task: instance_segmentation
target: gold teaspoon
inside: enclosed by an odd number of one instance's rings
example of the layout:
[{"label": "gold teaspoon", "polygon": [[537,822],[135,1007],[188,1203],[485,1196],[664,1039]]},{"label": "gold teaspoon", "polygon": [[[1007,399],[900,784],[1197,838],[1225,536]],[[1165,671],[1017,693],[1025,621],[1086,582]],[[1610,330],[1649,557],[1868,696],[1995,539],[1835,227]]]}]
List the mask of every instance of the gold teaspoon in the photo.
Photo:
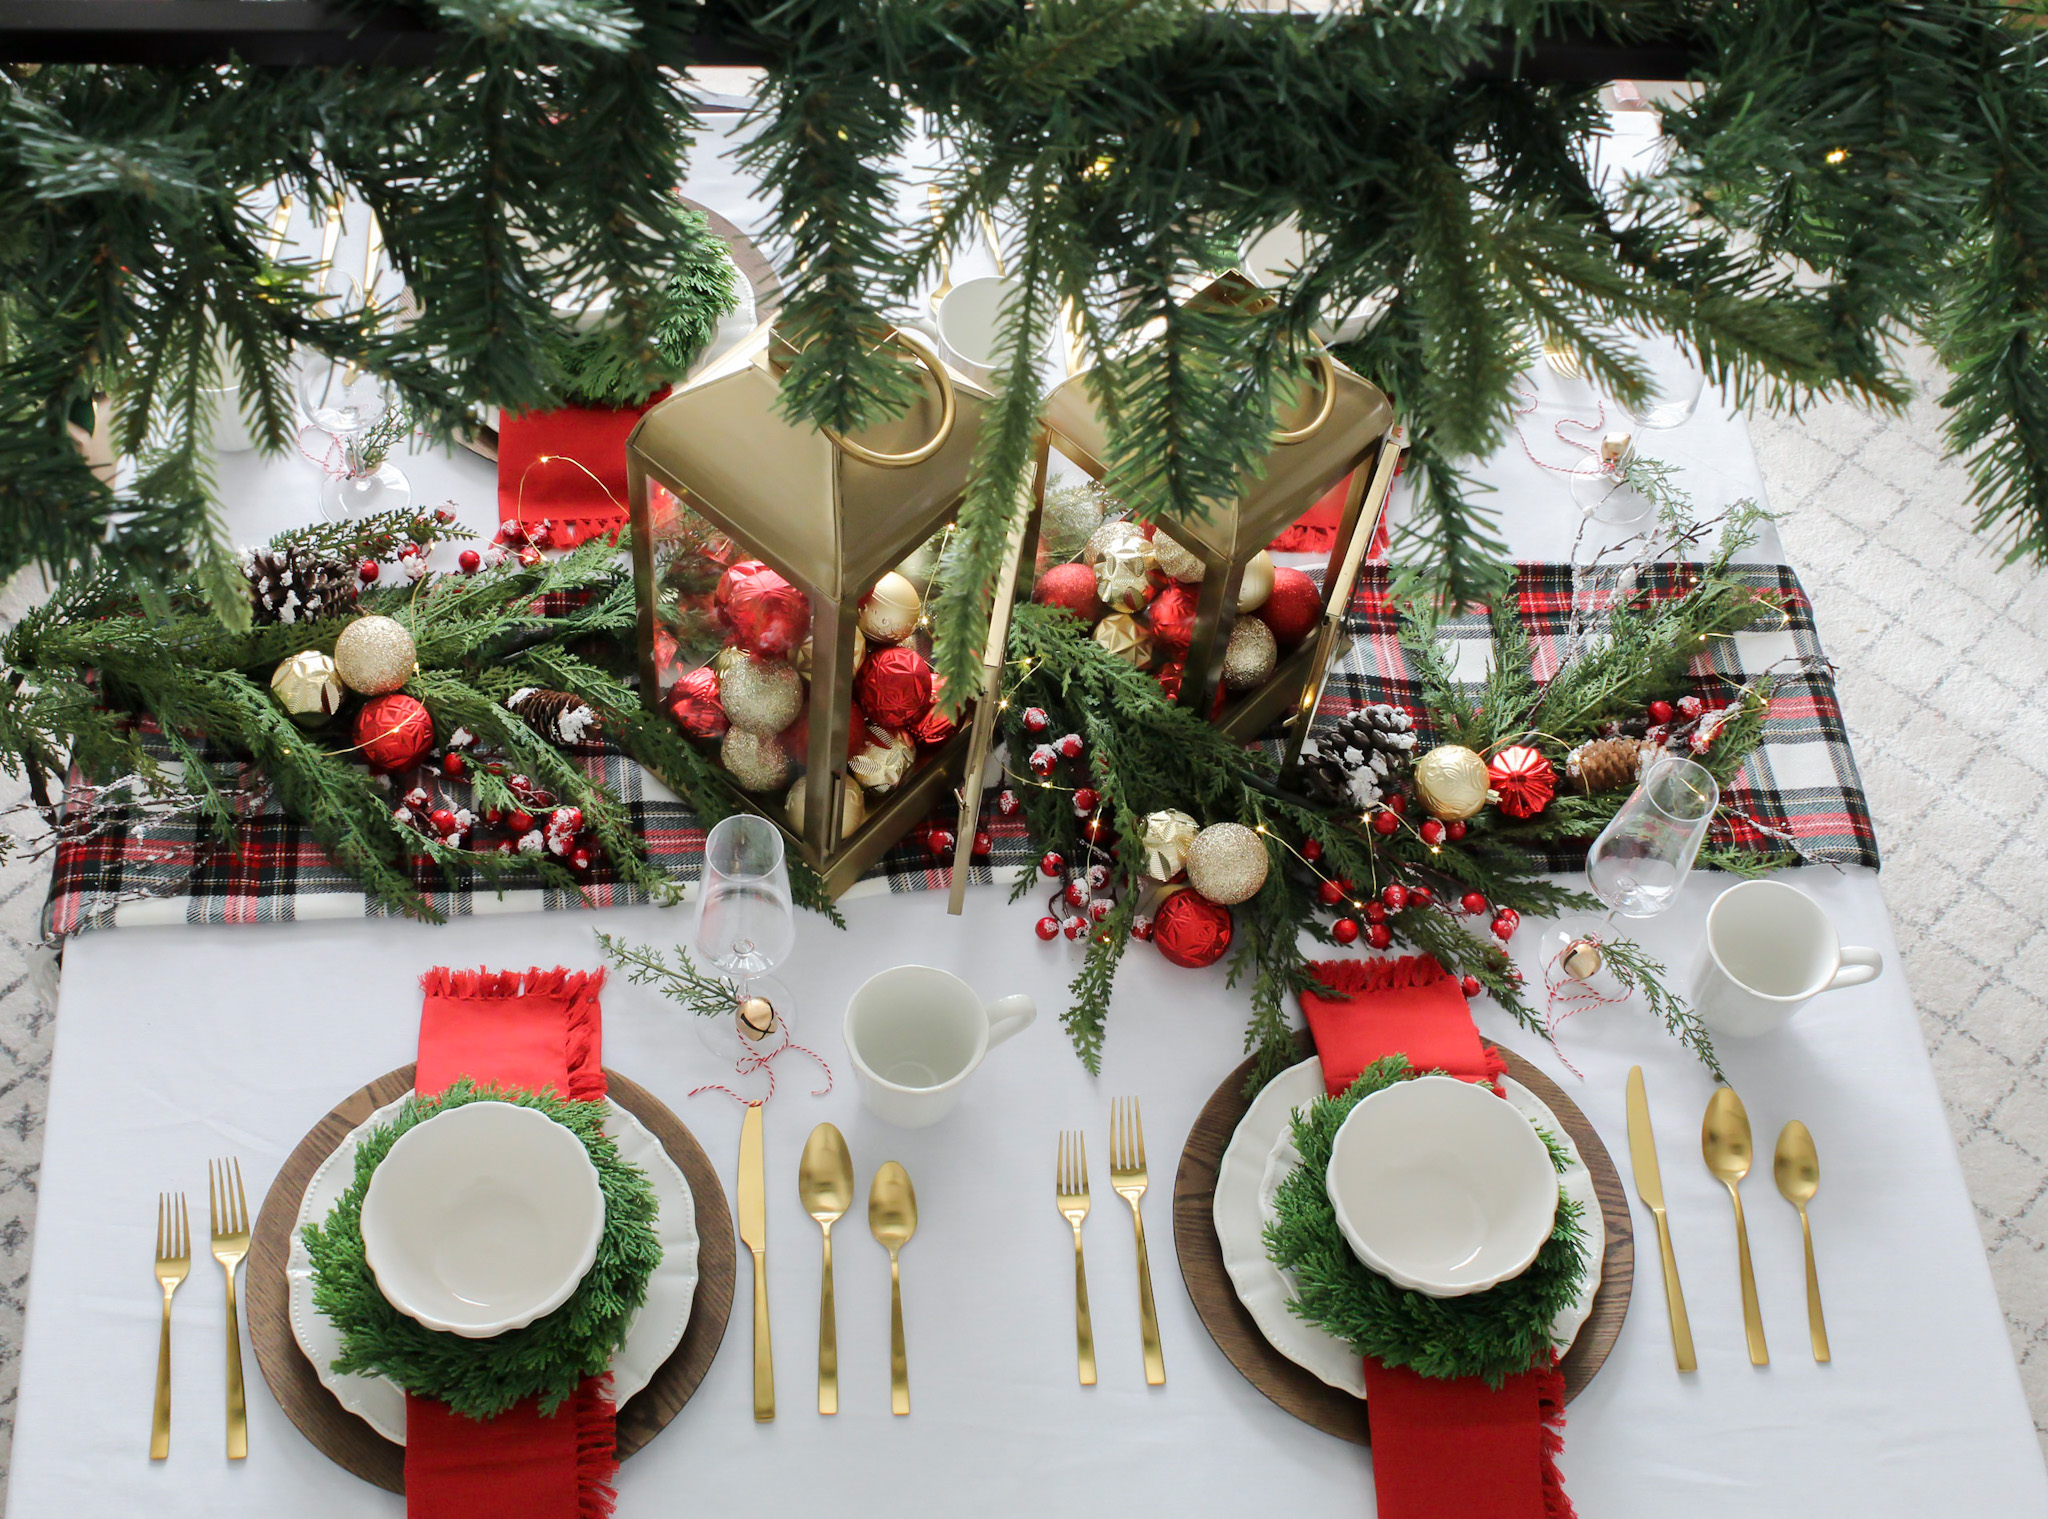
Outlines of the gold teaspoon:
[{"label": "gold teaspoon", "polygon": [[799,1192],[805,1210],[822,1227],[823,1243],[818,1362],[818,1412],[828,1415],[838,1412],[836,1321],[831,1234],[832,1224],[847,1212],[854,1199],[854,1181],[849,1151],[841,1132],[830,1122],[815,1127],[805,1145],[800,1163]]},{"label": "gold teaspoon", "polygon": [[894,1415],[908,1415],[910,1408],[898,1251],[913,1237],[917,1224],[916,1199],[910,1177],[900,1164],[892,1160],[884,1163],[872,1182],[869,1201],[869,1222],[873,1237],[889,1251],[892,1289],[891,1364],[891,1408]]},{"label": "gold teaspoon", "polygon": [[1817,1363],[1827,1363],[1831,1359],[1823,1312],[1807,1204],[1817,1191],[1819,1174],[1817,1154],[1810,1132],[1802,1122],[1793,1119],[1784,1126],[1778,1139],[1774,1157],[1774,1176],[1779,1192],[1799,1211],[1804,1239],[1807,1295],[1812,1352]]},{"label": "gold teaspoon", "polygon": [[1757,1366],[1767,1365],[1769,1359],[1762,1323],[1744,1217],[1738,1186],[1752,1164],[1751,1132],[1745,1108],[1731,1087],[1718,1088],[1708,1104],[1703,1122],[1702,1147],[1707,1168],[1728,1187],[1734,1210],[1745,1326],[1750,1362]]}]

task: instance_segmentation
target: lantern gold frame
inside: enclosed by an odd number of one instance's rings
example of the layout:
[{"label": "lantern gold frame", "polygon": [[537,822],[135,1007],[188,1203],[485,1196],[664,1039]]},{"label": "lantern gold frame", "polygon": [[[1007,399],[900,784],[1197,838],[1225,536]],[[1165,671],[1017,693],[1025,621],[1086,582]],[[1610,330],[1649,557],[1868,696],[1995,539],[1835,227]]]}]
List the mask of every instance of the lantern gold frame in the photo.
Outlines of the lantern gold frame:
[{"label": "lantern gold frame", "polygon": [[990,393],[948,368],[920,333],[897,327],[882,337],[907,349],[925,371],[922,392],[904,415],[846,437],[786,420],[779,407],[780,381],[795,350],[770,323],[644,415],[628,439],[626,450],[643,704],[658,711],[664,698],[655,653],[657,587],[651,487],[655,483],[807,595],[811,606],[812,662],[802,830],[791,828],[782,798],[731,789],[742,806],[778,822],[835,897],[844,892],[953,786],[973,735],[968,724],[925,757],[900,785],[877,799],[859,827],[843,837],[840,789],[845,783],[859,602],[879,580],[954,518],[990,401]]}]

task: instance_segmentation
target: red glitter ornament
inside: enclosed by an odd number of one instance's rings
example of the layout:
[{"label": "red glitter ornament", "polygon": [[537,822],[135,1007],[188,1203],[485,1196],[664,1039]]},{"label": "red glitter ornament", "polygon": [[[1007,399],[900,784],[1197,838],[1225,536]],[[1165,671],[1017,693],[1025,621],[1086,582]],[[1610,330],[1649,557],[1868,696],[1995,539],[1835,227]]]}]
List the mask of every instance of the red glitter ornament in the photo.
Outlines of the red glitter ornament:
[{"label": "red glitter ornament", "polygon": [[1339,919],[1332,925],[1332,935],[1338,944],[1348,946],[1356,942],[1360,933],[1360,926],[1356,919],[1346,917]]},{"label": "red glitter ornament", "polygon": [[1499,807],[1503,813],[1516,818],[1532,817],[1543,811],[1555,794],[1556,772],[1550,761],[1536,749],[1527,745],[1513,745],[1500,751],[1487,765],[1489,787],[1497,794]]},{"label": "red glitter ornament", "polygon": [[1377,950],[1383,950],[1391,946],[1392,940],[1391,930],[1384,924],[1373,924],[1367,930],[1367,941],[1370,947]]},{"label": "red glitter ornament", "polygon": [[1090,624],[1105,616],[1107,609],[1097,594],[1095,571],[1080,563],[1054,565],[1040,575],[1033,590],[1032,599],[1039,604],[1061,608]]},{"label": "red glitter ornament", "polygon": [[1152,603],[1147,616],[1155,645],[1171,660],[1183,660],[1190,646],[1196,617],[1196,597],[1191,587],[1175,582],[1167,586]]},{"label": "red glitter ornament", "polygon": [[857,695],[870,720],[886,727],[907,730],[913,728],[931,708],[934,696],[933,672],[925,657],[910,647],[897,646],[880,649],[870,654],[856,677]]},{"label": "red glitter ornament", "polygon": [[424,705],[409,695],[394,693],[372,698],[359,710],[354,729],[356,748],[372,766],[386,770],[399,769],[419,761],[433,745],[433,723]]},{"label": "red glitter ornament", "polygon": [[1182,890],[1167,898],[1159,907],[1153,919],[1153,943],[1171,963],[1187,968],[1200,968],[1216,963],[1229,948],[1233,937],[1233,920],[1229,908],[1208,900],[1192,890]]},{"label": "red glitter ornament", "polygon": [[1050,915],[1046,915],[1037,920],[1035,927],[1037,935],[1042,941],[1049,941],[1057,937],[1060,931],[1060,924],[1056,918]]},{"label": "red glitter ornament", "polygon": [[1273,573],[1273,585],[1267,599],[1254,614],[1268,625],[1283,650],[1303,642],[1315,628],[1322,615],[1321,597],[1313,580],[1299,569],[1278,566]]},{"label": "red glitter ornament", "polygon": [[799,648],[810,631],[811,615],[808,597],[775,572],[763,567],[734,585],[724,606],[738,644],[761,658],[785,657]]},{"label": "red glitter ornament", "polygon": [[723,737],[730,725],[720,701],[717,674],[711,666],[704,666],[690,672],[679,681],[671,693],[669,703],[671,715],[686,735],[701,740],[715,740]]},{"label": "red glitter ornament", "polygon": [[1054,878],[1061,874],[1065,866],[1063,856],[1056,852],[1047,852],[1041,859],[1039,866],[1041,874],[1048,878]]}]

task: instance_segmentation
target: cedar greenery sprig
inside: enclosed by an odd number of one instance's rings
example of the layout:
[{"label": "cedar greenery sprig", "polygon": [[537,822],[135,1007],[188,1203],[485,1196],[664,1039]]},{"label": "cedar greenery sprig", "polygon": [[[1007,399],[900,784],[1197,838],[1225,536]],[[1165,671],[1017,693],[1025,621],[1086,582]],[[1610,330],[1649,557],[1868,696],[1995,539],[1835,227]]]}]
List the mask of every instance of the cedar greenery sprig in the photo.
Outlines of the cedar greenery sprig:
[{"label": "cedar greenery sprig", "polygon": [[[341,1331],[341,1352],[331,1366],[338,1373],[386,1377],[409,1393],[446,1403],[459,1414],[478,1420],[493,1418],[524,1399],[537,1397],[542,1415],[552,1415],[586,1378],[604,1374],[645,1297],[647,1281],[663,1256],[656,1230],[657,1202],[647,1174],[623,1159],[603,1128],[607,1105],[602,1101],[567,1101],[554,1093],[480,1086],[465,1077],[434,1098],[408,1097],[392,1120],[368,1131],[356,1149],[353,1180],[323,1221],[306,1225],[302,1235],[312,1262],[313,1305]],[[400,1136],[440,1113],[478,1101],[505,1102],[539,1111],[577,1135],[596,1169],[605,1207],[604,1227],[593,1264],[565,1304],[525,1327],[482,1340],[429,1329],[394,1308],[379,1290],[364,1253],[360,1212],[371,1178]]]},{"label": "cedar greenery sprig", "polygon": [[[1291,1133],[1300,1162],[1281,1183],[1275,1198],[1275,1216],[1262,1235],[1271,1260],[1293,1276],[1297,1291],[1289,1311],[1341,1339],[1360,1355],[1435,1379],[1478,1377],[1497,1388],[1510,1376],[1547,1364],[1556,1346],[1551,1325],[1582,1289],[1589,1261],[1580,1203],[1560,1194],[1553,1231],[1527,1270],[1483,1293],[1441,1299],[1399,1287],[1360,1261],[1339,1228],[1324,1180],[1339,1127],[1363,1098],[1415,1075],[1406,1057],[1396,1053],[1368,1066],[1345,1093],[1320,1099],[1293,1116]],[[1557,1170],[1565,1170],[1568,1161],[1557,1140],[1539,1128]]]},{"label": "cedar greenery sprig", "polygon": [[698,1017],[731,1017],[738,1004],[737,983],[701,971],[684,946],[676,945],[673,965],[659,947],[635,945],[600,930],[594,936],[609,959],[626,974],[631,984],[656,986],[662,994]]}]

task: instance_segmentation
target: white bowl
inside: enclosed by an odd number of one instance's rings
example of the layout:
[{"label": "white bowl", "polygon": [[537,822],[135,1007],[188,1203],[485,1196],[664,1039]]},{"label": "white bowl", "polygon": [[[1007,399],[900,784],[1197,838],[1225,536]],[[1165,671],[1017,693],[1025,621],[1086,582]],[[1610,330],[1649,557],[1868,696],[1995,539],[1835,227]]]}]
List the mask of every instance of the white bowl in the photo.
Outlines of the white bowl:
[{"label": "white bowl", "polygon": [[525,1326],[565,1303],[593,1263],[604,1224],[604,1203],[594,1163],[575,1133],[532,1108],[485,1100],[452,1108],[417,1125],[397,1140],[371,1177],[360,1219],[367,1261],[389,1303],[428,1328],[483,1339]]},{"label": "white bowl", "polygon": [[1560,1185],[1547,1148],[1526,1117],[1488,1088],[1445,1076],[1422,1076],[1384,1088],[1359,1102],[1337,1133],[1325,1183],[1341,1230],[1360,1260],[1401,1286],[1438,1298],[1482,1292],[1528,1268],[1553,1230]]}]

